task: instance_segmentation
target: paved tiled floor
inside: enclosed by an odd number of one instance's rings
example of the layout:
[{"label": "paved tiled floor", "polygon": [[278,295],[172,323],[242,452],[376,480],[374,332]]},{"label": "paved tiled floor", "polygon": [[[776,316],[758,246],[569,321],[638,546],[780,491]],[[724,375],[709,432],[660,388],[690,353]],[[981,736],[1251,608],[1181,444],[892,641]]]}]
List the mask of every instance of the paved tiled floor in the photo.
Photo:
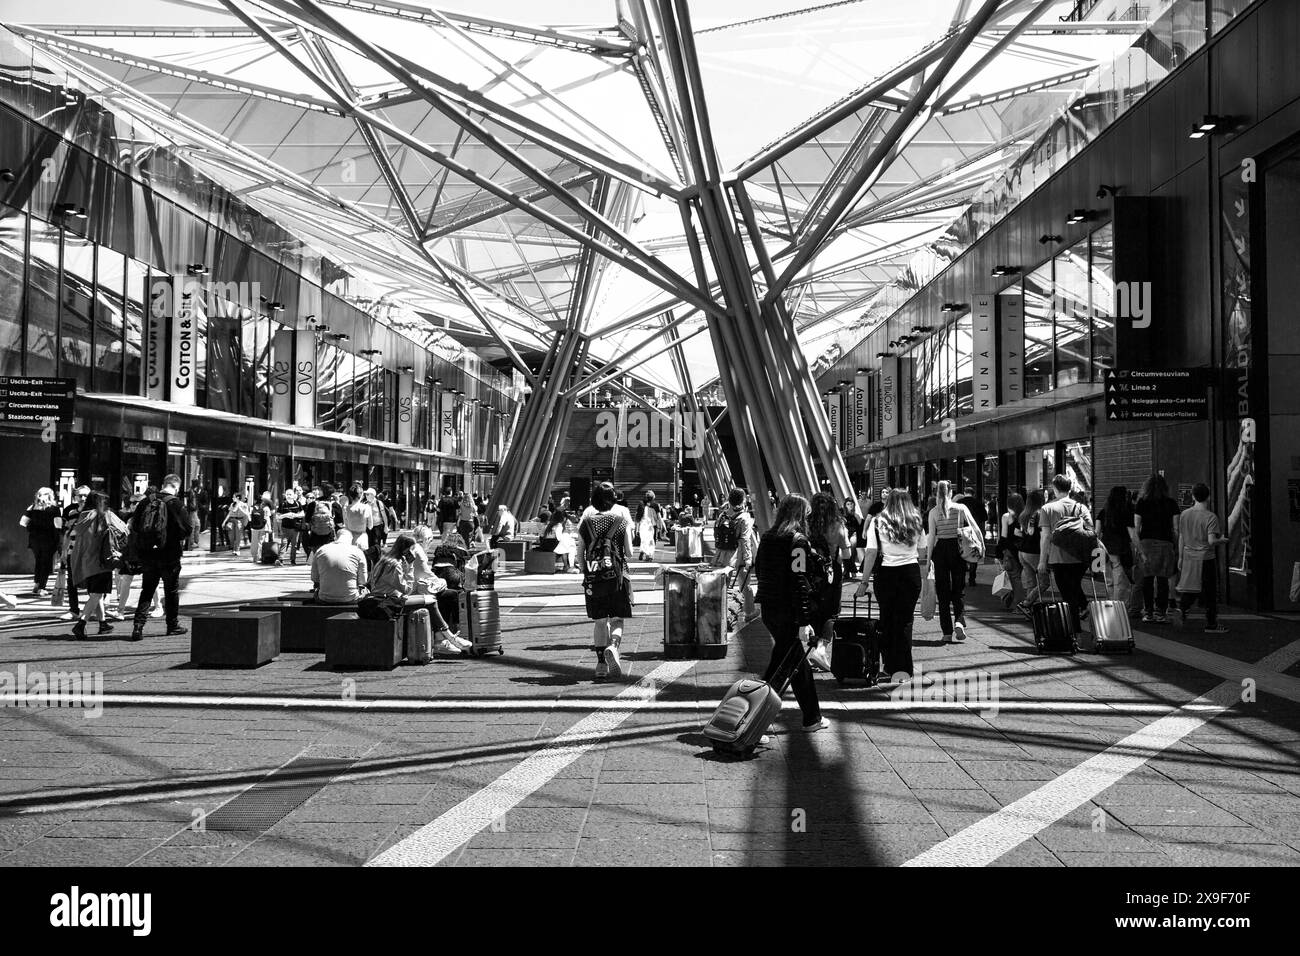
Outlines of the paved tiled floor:
[{"label": "paved tiled floor", "polygon": [[[631,673],[619,682],[592,682],[589,625],[581,615],[576,576],[500,578],[508,654],[479,660],[446,660],[384,673],[333,673],[313,654],[287,654],[255,672],[189,669],[187,639],[161,637],[161,622],[151,622],[146,642],[72,641],[47,606],[27,605],[0,625],[0,671],[101,671],[108,703],[98,719],[73,709],[0,707],[0,862],[12,865],[353,865],[362,864],[500,789],[496,783],[662,664],[660,596],[644,572],[623,645]],[[1300,622],[1242,615],[1224,639],[1162,630],[1130,657],[1042,657],[1032,653],[1026,621],[993,606],[984,584],[974,593],[966,645],[940,645],[937,622],[917,622],[915,657],[926,672],[986,671],[998,681],[998,709],[939,709],[922,701],[887,709],[888,691],[841,689],[826,675],[817,682],[832,730],[803,736],[795,709],[785,711],[770,746],[749,762],[715,759],[698,730],[713,704],[738,673],[762,671],[771,644],[760,624],[747,629],[723,661],[698,661],[643,706],[622,697],[622,720],[553,773],[539,774],[490,825],[474,826],[437,860],[452,865],[669,865],[902,864],[1053,785],[1079,765],[1203,694],[1255,672],[1255,662],[1300,640]],[[1300,679],[1260,671],[1257,698],[1219,712],[1116,778],[1115,783],[1040,825],[1012,848],[980,861],[1000,865],[1297,865],[1300,857]],[[204,816],[299,755],[341,758],[347,768],[265,832],[220,832],[202,829]],[[305,588],[306,568],[265,569],[211,558],[186,570],[185,605],[190,610]],[[183,696],[217,694],[226,701],[193,706]],[[385,706],[343,708],[346,695]],[[121,694],[156,696],[136,703],[112,702]]]}]

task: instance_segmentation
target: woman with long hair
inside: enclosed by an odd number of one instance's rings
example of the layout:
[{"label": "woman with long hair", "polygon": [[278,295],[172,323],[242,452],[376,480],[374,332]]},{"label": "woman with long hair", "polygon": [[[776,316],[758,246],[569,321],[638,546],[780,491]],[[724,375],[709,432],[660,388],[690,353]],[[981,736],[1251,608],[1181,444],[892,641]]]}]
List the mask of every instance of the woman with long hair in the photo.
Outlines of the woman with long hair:
[{"label": "woman with long hair", "polygon": [[846,534],[846,555],[843,559],[843,576],[845,580],[856,580],[858,573],[857,557],[862,547],[861,536],[864,524],[858,502],[853,497],[844,497],[842,511]]},{"label": "woman with long hair", "polygon": [[921,592],[922,580],[928,572],[928,556],[922,518],[906,488],[887,490],[883,508],[864,530],[865,556],[863,566],[863,578],[856,591],[859,597],[866,593],[871,572],[879,558],[880,565],[875,571],[874,592],[879,603],[881,646],[884,672],[898,682],[910,680],[913,672],[912,649],[912,632],[915,609]]},{"label": "woman with long hair", "polygon": [[399,534],[387,553],[380,558],[371,571],[369,585],[372,594],[379,598],[400,599],[408,612],[413,609],[423,608],[429,611],[435,640],[435,651],[458,654],[473,646],[471,642],[462,639],[452,631],[441,613],[436,593],[417,593],[414,572],[417,544],[416,539],[408,534]]},{"label": "woman with long hair", "polygon": [[284,490],[277,512],[283,538],[280,549],[281,555],[287,549],[290,554],[290,564],[296,564],[300,537],[301,523],[306,514],[300,493],[296,487],[291,487]]},{"label": "woman with long hair", "polygon": [[1098,535],[1106,553],[1111,585],[1110,599],[1127,603],[1131,594],[1134,559],[1135,517],[1127,486],[1117,485],[1111,489],[1104,505],[1097,518]]},{"label": "woman with long hair", "polygon": [[936,502],[928,516],[928,552],[934,564],[936,593],[943,640],[962,642],[966,640],[963,597],[968,568],[960,549],[960,528],[977,526],[966,505],[953,500],[951,481],[941,480],[936,485]]},{"label": "woman with long hair", "polygon": [[73,628],[73,635],[79,639],[86,637],[86,623],[98,615],[99,623],[98,634],[112,632],[112,624],[107,620],[106,597],[112,589],[112,574],[119,561],[126,540],[127,526],[109,509],[107,495],[98,491],[92,491],[77,519],[76,534],[70,561],[70,581],[85,588],[88,597]]},{"label": "woman with long hair", "polygon": [[809,572],[815,559],[809,536],[808,521],[811,509],[808,500],[797,494],[789,494],[782,499],[778,507],[774,527],[762,536],[755,561],[758,578],[758,597],[763,621],[774,641],[773,651],[763,679],[775,687],[781,687],[791,662],[798,659],[790,682],[802,714],[803,730],[812,732],[829,727],[829,722],[821,714],[812,670],[799,645],[814,642],[814,596],[818,587]]},{"label": "woman with long hair", "polygon": [[1020,494],[1013,492],[1008,495],[1006,508],[999,520],[999,534],[997,552],[1003,570],[1007,573],[1013,590],[1002,599],[1005,608],[1009,608],[1016,603],[1015,599],[1021,576],[1020,550],[1022,543],[1020,531],[1020,515],[1024,507],[1024,500]]},{"label": "woman with long hair", "polygon": [[1043,490],[1035,489],[1027,493],[1024,506],[1019,516],[1020,532],[1019,558],[1022,571],[1022,584],[1025,591],[1025,599],[1019,603],[1018,608],[1026,617],[1030,617],[1032,605],[1040,599],[1046,581],[1039,577],[1038,567],[1041,555],[1041,519],[1039,513],[1045,502]]},{"label": "woman with long hair", "polygon": [[813,626],[816,644],[809,654],[809,662],[815,669],[830,671],[828,652],[834,637],[834,624],[841,610],[841,595],[845,569],[839,555],[847,546],[847,533],[845,520],[834,497],[826,493],[817,493],[811,498],[808,525],[808,536],[816,559],[809,570],[814,576],[813,608],[814,612]]},{"label": "woman with long hair", "polygon": [[223,527],[229,530],[230,550],[237,555],[241,552],[245,530],[252,515],[249,505],[245,502],[243,494],[238,493],[233,496],[227,515],[223,523]]},{"label": "woman with long hair", "polygon": [[1176,523],[1180,510],[1176,502],[1169,496],[1167,483],[1163,475],[1152,473],[1145,481],[1134,511],[1134,526],[1138,541],[1138,557],[1143,567],[1144,576],[1142,584],[1143,604],[1142,622],[1167,623],[1166,613],[1171,604],[1170,595],[1170,578],[1177,572]]},{"label": "woman with long hair", "polygon": [[370,509],[362,497],[362,490],[359,484],[353,483],[346,492],[347,503],[343,508],[344,528],[351,533],[353,544],[364,552],[369,548],[370,542],[367,533],[370,523]]},{"label": "woman with long hair", "polygon": [[58,551],[63,523],[61,510],[56,502],[53,490],[48,487],[42,487],[37,490],[32,503],[19,520],[19,525],[27,530],[29,548],[35,557],[35,569],[33,594],[37,596],[49,596],[48,582],[53,570],[54,557]]}]

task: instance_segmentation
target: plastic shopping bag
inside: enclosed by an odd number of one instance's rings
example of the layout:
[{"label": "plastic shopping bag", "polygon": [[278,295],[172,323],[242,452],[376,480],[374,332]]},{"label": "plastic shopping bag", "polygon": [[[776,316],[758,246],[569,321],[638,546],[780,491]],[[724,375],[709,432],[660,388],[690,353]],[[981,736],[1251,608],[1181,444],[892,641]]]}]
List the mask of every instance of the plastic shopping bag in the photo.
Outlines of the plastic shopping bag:
[{"label": "plastic shopping bag", "polygon": [[993,583],[992,592],[995,598],[1003,598],[1014,591],[1008,572],[1004,570],[997,574]]},{"label": "plastic shopping bag", "polygon": [[921,594],[919,601],[920,612],[923,619],[929,621],[934,618],[937,608],[937,598],[934,579],[932,573],[923,579]]}]

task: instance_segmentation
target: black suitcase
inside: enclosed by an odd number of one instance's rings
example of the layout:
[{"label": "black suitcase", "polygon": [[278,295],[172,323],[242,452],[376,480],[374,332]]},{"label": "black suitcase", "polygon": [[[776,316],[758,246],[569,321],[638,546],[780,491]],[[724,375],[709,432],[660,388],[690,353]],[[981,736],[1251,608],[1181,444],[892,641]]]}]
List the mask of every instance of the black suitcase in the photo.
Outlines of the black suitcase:
[{"label": "black suitcase", "polygon": [[857,611],[857,598],[855,594],[853,605],[853,615],[847,618],[841,617],[834,621],[834,639],[831,650],[831,672],[840,684],[853,684],[870,686],[876,683],[880,675],[880,659],[879,622],[871,617],[872,601],[868,594],[867,610],[868,616],[859,618]]},{"label": "black suitcase", "polygon": [[1031,605],[1031,618],[1034,636],[1035,648],[1038,653],[1061,652],[1074,654],[1075,646],[1075,636],[1079,629],[1079,624],[1076,613],[1069,603],[1059,599],[1055,601],[1041,600]]}]

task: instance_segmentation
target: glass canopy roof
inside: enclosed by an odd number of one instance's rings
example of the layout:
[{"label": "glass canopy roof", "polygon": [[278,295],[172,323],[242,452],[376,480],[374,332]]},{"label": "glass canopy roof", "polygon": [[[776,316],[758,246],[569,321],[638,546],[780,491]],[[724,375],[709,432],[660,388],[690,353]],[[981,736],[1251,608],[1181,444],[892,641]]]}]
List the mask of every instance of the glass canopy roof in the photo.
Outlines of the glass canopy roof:
[{"label": "glass canopy roof", "polygon": [[[763,249],[738,225],[756,289],[767,293],[763,256],[787,282],[783,295],[810,363],[849,347],[952,256],[954,227],[977,194],[1011,167],[1173,0],[1146,5],[1142,22],[1117,19],[1128,5],[1104,0],[1080,23],[1073,0],[710,0],[689,5],[699,72],[676,65],[660,31],[663,0],[470,0],[457,12],[406,0],[0,0],[0,21],[40,59],[233,192],[432,326],[463,337],[488,358],[545,349],[560,326],[586,332],[595,363],[618,361],[635,377],[674,393],[682,388],[663,337],[664,312],[676,318],[693,387],[710,384],[718,372],[701,302],[724,308],[709,255],[695,265],[681,210],[699,191],[690,157],[695,130],[715,153],[721,181],[748,201]],[[687,116],[680,83],[699,81],[708,116]],[[957,42],[972,21],[983,25],[968,45]]]}]

